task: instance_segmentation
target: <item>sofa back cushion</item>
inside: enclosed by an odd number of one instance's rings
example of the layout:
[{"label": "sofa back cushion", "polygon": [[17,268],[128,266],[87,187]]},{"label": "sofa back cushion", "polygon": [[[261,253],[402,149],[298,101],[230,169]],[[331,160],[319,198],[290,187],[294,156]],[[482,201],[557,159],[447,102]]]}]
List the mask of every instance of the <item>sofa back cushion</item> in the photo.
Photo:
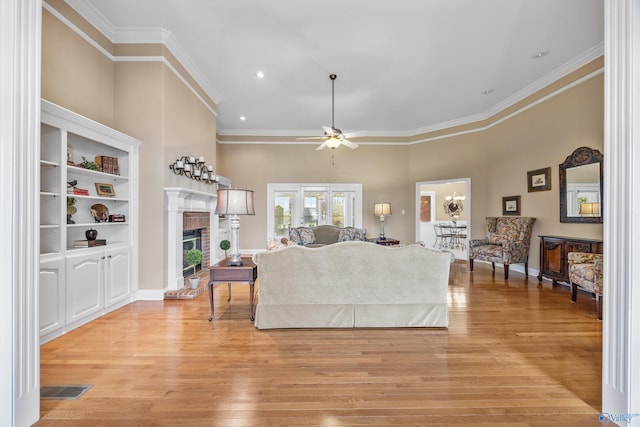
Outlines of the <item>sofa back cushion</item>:
[{"label": "sofa back cushion", "polygon": [[315,243],[320,244],[330,244],[338,242],[338,234],[341,228],[331,225],[320,225],[312,228],[315,234]]}]

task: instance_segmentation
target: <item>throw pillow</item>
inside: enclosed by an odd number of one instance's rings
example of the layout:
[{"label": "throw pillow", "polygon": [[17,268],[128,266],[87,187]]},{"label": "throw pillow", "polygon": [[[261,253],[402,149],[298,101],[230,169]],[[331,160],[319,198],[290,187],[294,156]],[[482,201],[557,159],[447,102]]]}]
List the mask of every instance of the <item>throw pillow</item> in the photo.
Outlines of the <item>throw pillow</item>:
[{"label": "throw pillow", "polygon": [[301,228],[298,228],[299,237],[300,235],[301,244],[306,245],[311,244],[315,244],[316,242],[314,231],[310,228],[299,227]]},{"label": "throw pillow", "polygon": [[338,238],[338,242],[347,241],[352,241],[357,240],[362,241],[366,240],[366,229],[360,229],[353,227],[346,227],[339,230]]},{"label": "throw pillow", "polygon": [[289,228],[289,240],[294,242],[296,244],[302,244],[302,240],[301,240],[299,232],[297,228]]}]

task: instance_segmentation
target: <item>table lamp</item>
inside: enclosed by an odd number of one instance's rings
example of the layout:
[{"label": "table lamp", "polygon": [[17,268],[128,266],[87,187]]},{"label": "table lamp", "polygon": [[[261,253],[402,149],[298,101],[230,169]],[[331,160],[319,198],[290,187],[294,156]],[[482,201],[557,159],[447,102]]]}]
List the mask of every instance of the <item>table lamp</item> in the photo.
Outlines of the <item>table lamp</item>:
[{"label": "table lamp", "polygon": [[227,261],[227,266],[242,266],[243,264],[240,254],[239,245],[239,215],[255,215],[254,207],[253,194],[253,190],[231,189],[222,189],[217,191],[217,205],[214,213],[218,215],[229,215],[231,222],[232,237],[231,258]]},{"label": "table lamp", "polygon": [[386,240],[384,232],[384,223],[385,215],[392,215],[391,208],[391,204],[387,202],[383,202],[379,203],[374,203],[374,215],[380,217],[380,231],[379,240]]},{"label": "table lamp", "polygon": [[600,215],[600,203],[596,202],[584,202],[586,203],[581,203],[579,206],[579,214],[582,216],[596,217]]}]

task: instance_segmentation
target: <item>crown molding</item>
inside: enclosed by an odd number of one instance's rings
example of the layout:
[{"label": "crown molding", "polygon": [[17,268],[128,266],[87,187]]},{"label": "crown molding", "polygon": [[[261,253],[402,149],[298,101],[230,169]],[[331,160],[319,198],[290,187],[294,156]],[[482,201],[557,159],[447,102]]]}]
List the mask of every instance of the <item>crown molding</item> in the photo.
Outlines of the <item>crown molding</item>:
[{"label": "crown molding", "polygon": [[514,94],[483,113],[484,119],[487,119],[521,101],[532,95],[555,82],[586,65],[596,59],[604,55],[604,43],[600,43],[577,57],[554,70],[550,73]]},{"label": "crown molding", "polygon": [[114,26],[91,4],[85,1],[79,0],[65,0],[65,2],[114,44],[163,44],[180,63],[208,96],[210,97],[215,104],[219,104],[222,98],[220,94],[210,82],[176,39],[171,32],[163,28],[118,28]]},{"label": "crown molding", "polygon": [[[218,105],[223,98],[179,43],[172,33],[162,28],[116,28],[101,14],[91,4],[81,0],[64,0],[79,14],[114,43],[123,44],[141,44],[157,43],[162,44],[167,48],[214,102]],[[409,138],[479,122],[489,119],[589,63],[604,54],[604,43],[600,43],[592,48],[507,98],[483,112],[473,115],[406,131],[377,130],[365,133],[369,137]],[[307,135],[312,136],[320,135],[320,130],[269,130],[223,129],[218,127],[217,134],[221,136],[272,137],[299,137]],[[410,143],[424,142],[434,138],[420,138]],[[482,130],[482,126],[468,132]],[[447,136],[439,136],[434,139],[439,139]],[[241,143],[239,142],[221,142],[225,143]],[[393,145],[399,142],[388,142]],[[275,144],[278,142],[263,142]],[[373,144],[386,144],[377,142]],[[358,144],[367,144],[362,142]]]}]

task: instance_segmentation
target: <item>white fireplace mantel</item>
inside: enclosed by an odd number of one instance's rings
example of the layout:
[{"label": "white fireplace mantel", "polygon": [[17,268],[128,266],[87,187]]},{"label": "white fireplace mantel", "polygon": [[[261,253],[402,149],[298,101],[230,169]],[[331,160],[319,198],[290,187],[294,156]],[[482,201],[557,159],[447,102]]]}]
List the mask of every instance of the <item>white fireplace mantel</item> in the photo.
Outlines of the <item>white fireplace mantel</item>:
[{"label": "white fireplace mantel", "polygon": [[[166,195],[167,217],[167,283],[164,291],[181,289],[184,285],[182,265],[182,252],[183,222],[184,212],[210,212],[210,227],[212,239],[218,234],[218,226],[217,217],[214,213],[217,201],[217,194],[185,188],[171,187],[164,189]],[[209,266],[213,260],[209,259]],[[212,257],[214,251],[210,251]]]}]

